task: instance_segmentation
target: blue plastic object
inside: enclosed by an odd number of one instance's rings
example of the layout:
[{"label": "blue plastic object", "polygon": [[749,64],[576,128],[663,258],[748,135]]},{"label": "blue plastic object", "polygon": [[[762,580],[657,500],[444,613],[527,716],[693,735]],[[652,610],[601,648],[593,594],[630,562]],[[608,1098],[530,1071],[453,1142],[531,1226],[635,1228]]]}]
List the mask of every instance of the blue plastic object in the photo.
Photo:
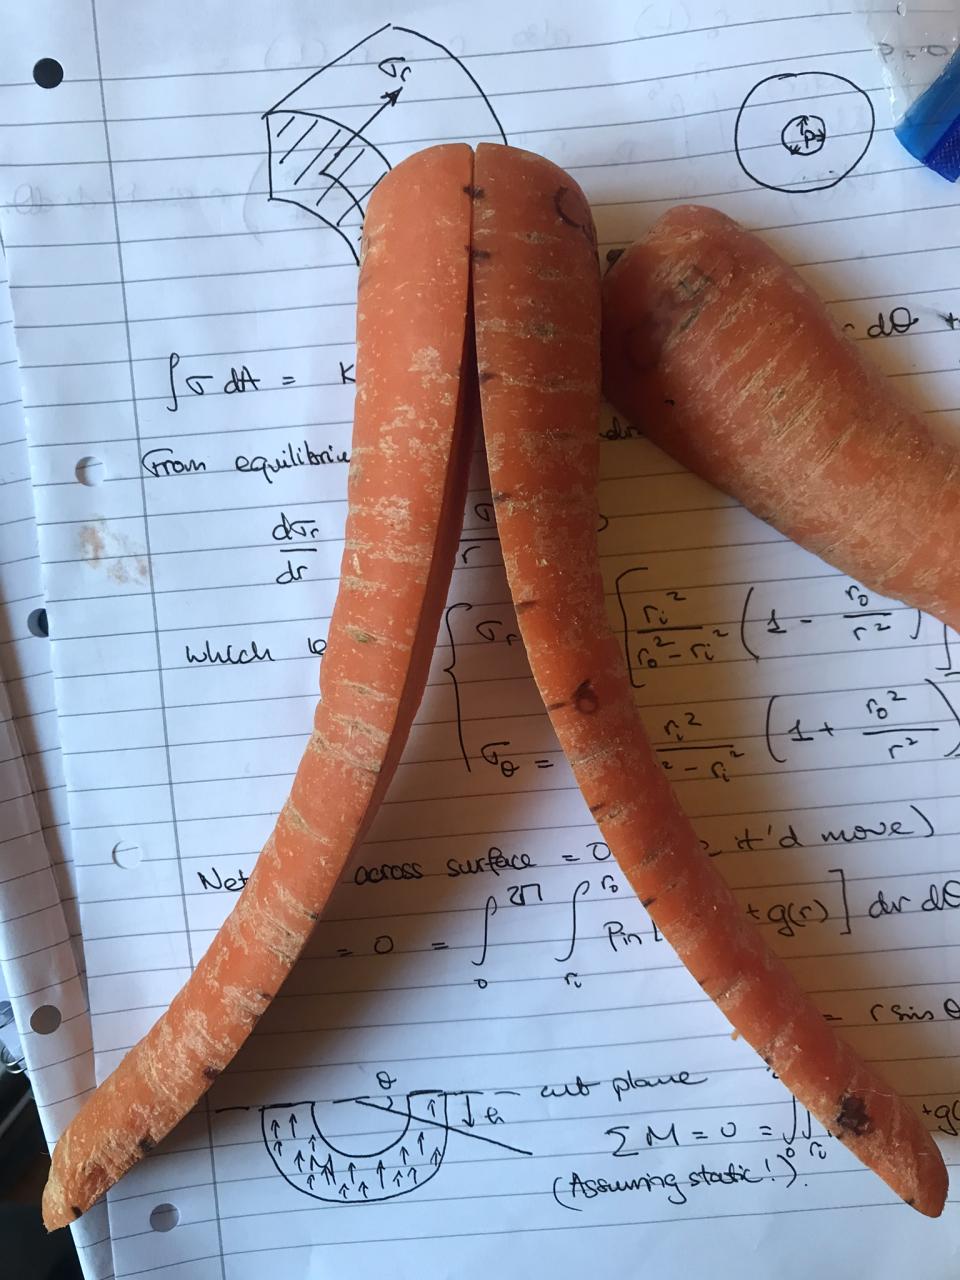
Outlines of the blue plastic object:
[{"label": "blue plastic object", "polygon": [[953,55],[939,76],[911,105],[895,129],[895,134],[906,150],[923,164],[949,181],[956,181],[960,175],[960,48]]}]

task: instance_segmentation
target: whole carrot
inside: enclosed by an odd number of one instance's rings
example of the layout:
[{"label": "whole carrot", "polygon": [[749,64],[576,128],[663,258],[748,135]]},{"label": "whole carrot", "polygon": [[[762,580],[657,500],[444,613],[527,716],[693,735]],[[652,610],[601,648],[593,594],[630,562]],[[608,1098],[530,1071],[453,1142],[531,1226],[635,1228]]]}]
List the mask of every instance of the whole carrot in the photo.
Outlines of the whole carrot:
[{"label": "whole carrot", "polygon": [[496,515],[509,584],[534,678],[590,811],[642,903],[701,986],[804,1106],[909,1203],[925,1214],[938,1215],[944,1206],[947,1178],[941,1154],[915,1112],[835,1033],[749,920],[700,846],[649,744],[633,697],[622,654],[608,624],[596,542],[598,462],[600,284],[592,220],[586,201],[573,180],[545,159],[511,149],[480,145],[475,165],[474,300],[482,416]]},{"label": "whole carrot", "polygon": [[625,252],[606,275],[603,288],[603,386],[611,402],[662,448],[795,541],[878,592],[931,613],[953,627],[960,625],[960,445],[939,439],[835,323],[802,278],[760,239],[714,209],[689,205],[673,209],[658,220],[645,239]]},{"label": "whole carrot", "polygon": [[[365,221],[357,316],[357,391],[342,572],[321,672],[321,703],[289,798],[233,911],[170,1007],[85,1104],[57,1143],[43,1200],[44,1223],[51,1230],[74,1220],[177,1124],[234,1057],[296,961],[344,866],[383,796],[403,747],[426,680],[461,527],[470,452],[470,381],[462,379],[468,315],[471,149],[455,144],[418,153],[392,171],[372,195]],[[425,203],[434,216],[427,234],[421,220]]]}]

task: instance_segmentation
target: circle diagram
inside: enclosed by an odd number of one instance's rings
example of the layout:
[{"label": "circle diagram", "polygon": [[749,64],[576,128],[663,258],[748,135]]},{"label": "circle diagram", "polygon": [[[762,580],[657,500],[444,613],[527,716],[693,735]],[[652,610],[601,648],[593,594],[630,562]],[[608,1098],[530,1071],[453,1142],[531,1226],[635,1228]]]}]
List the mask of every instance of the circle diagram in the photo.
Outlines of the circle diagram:
[{"label": "circle diagram", "polygon": [[835,186],[857,167],[869,147],[875,128],[875,111],[868,95],[848,78],[829,72],[810,71],[768,76],[753,87],[743,101],[737,115],[734,134],[735,153],[742,170],[757,184],[768,189],[794,193],[821,191]]},{"label": "circle diagram", "polygon": [[781,131],[781,143],[792,155],[811,155],[821,150],[826,140],[826,124],[821,116],[803,114],[791,118]]}]

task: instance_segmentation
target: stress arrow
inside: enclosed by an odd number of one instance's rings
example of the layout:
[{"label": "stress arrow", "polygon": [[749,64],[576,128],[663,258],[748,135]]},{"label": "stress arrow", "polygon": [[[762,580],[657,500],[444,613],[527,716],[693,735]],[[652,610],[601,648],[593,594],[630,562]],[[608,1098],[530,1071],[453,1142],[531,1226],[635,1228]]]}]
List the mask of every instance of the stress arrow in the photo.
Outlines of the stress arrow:
[{"label": "stress arrow", "polygon": [[295,1155],[294,1160],[298,1173],[303,1171],[302,1170],[304,1159],[302,1151],[298,1150]]},{"label": "stress arrow", "polygon": [[405,1165],[408,1163],[408,1159],[409,1153],[405,1146],[401,1146],[400,1151],[400,1156],[403,1164]]},{"label": "stress arrow", "polygon": [[384,1171],[385,1167],[382,1160],[379,1160],[376,1169],[376,1170],[382,1190],[384,1187]]},{"label": "stress arrow", "polygon": [[358,1189],[363,1196],[364,1200],[368,1198],[368,1190],[366,1182],[362,1181],[359,1185]]},{"label": "stress arrow", "polygon": [[291,1138],[296,1139],[296,1123],[297,1119],[295,1114],[291,1113],[289,1117],[289,1124],[291,1132]]},{"label": "stress arrow", "polygon": [[280,1140],[276,1140],[273,1145],[274,1152],[279,1158],[282,1154],[282,1143]]},{"label": "stress arrow", "polygon": [[274,1138],[277,1139],[279,1135],[279,1123],[275,1117],[271,1122],[271,1131]]},{"label": "stress arrow", "polygon": [[355,1179],[356,1165],[351,1161],[348,1165],[348,1172],[350,1179],[351,1186],[355,1184]]}]

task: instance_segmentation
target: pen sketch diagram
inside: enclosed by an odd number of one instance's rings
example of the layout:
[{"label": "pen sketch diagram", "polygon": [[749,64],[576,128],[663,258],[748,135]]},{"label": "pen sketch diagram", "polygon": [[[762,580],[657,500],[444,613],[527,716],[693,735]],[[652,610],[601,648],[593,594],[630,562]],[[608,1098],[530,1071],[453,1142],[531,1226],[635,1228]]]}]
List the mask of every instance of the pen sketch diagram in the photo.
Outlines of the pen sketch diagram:
[{"label": "pen sketch diagram", "polygon": [[407,133],[416,141],[430,131],[436,103],[445,116],[453,113],[458,138],[506,142],[506,136],[494,109],[474,75],[454,53],[439,42],[408,27],[387,23],[299,82],[265,112],[268,155],[268,199],[295,205],[316,217],[340,236],[356,262],[360,227],[369,195],[392,166],[386,151]]},{"label": "pen sketch diagram", "polygon": [[766,77],[753,87],[742,102],[735,121],[734,142],[737,159],[744,172],[761,187],[791,193],[805,193],[833,188],[857,167],[869,148],[875,129],[875,112],[869,96],[850,79],[830,72],[814,71],[798,73],[784,73]]},{"label": "pen sketch diagram", "polygon": [[[367,1095],[339,1099],[331,1105],[343,1110],[343,1124],[350,1125],[351,1135],[330,1137],[319,1125],[316,1101],[272,1104],[260,1108],[262,1140],[275,1168],[293,1188],[312,1198],[335,1203],[381,1202],[408,1194],[435,1177],[442,1167],[451,1133],[524,1156],[532,1153],[474,1130],[477,1120],[469,1100],[479,1092],[448,1093],[442,1090],[409,1091],[397,1107],[389,1096],[371,1097]],[[449,1114],[451,1099],[459,1100],[464,1128],[456,1127]]]}]

